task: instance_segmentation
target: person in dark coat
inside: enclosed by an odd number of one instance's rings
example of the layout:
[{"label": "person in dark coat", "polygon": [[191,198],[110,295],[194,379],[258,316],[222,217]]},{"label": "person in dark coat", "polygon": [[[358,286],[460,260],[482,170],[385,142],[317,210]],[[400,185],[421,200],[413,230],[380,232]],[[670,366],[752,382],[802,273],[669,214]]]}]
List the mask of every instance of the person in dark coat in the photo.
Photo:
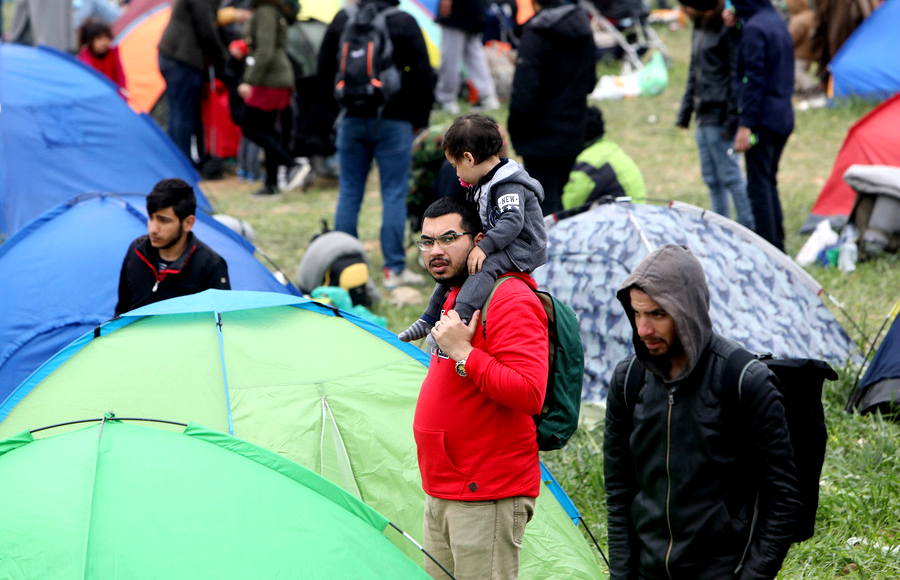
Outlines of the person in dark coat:
[{"label": "person in dark coat", "polygon": [[[407,212],[406,204],[413,136],[427,126],[434,96],[435,75],[429,60],[423,34],[414,18],[407,13],[397,10],[386,16],[386,24],[393,46],[394,63],[401,74],[401,89],[389,101],[381,106],[370,104],[344,109],[337,131],[337,145],[340,168],[340,185],[335,216],[335,229],[357,237],[358,216],[362,205],[365,186],[373,159],[378,163],[383,207],[382,212],[381,245],[384,256],[384,282],[386,288],[423,282],[423,277],[407,268],[404,241]],[[319,54],[318,75],[323,95],[333,95],[338,65],[340,38],[350,16],[345,8],[337,14],[325,33]],[[380,11],[399,5],[399,0],[360,0],[356,10],[374,4]]]},{"label": "person in dark coat", "polygon": [[211,288],[229,290],[230,286],[227,265],[224,259],[197,238],[191,231],[195,222],[196,198],[192,187],[181,179],[173,178],[159,181],[147,197],[148,233],[135,239],[129,247],[121,268],[118,292],[118,302],[115,309],[116,316],[144,305],[175,297],[196,293]]},{"label": "person in dark coat", "polygon": [[[709,291],[702,266],[687,247],[667,243],[645,257],[621,285],[616,293],[631,323],[635,354],[617,364],[608,394],[603,449],[608,515],[610,580],[767,580],[775,579],[790,546],[801,504],[783,397],[773,381],[774,375],[763,362],[754,359],[742,372],[740,409],[723,408],[727,359],[740,345],[714,332],[709,311]],[[628,389],[630,371],[641,377],[637,389]]]},{"label": "person in dark coat", "polygon": [[[172,5],[171,16],[158,45],[159,70],[166,83],[169,120],[168,134],[188,160],[192,160],[191,139],[200,127],[200,104],[205,71],[210,64],[221,69],[226,57],[226,50],[218,32],[218,0],[175,0]],[[234,19],[245,20],[251,15],[249,11],[232,9],[230,13]]]},{"label": "person in dark coat", "polygon": [[739,124],[733,149],[746,154],[747,190],[753,212],[756,232],[780,250],[785,251],[782,207],[777,186],[777,172],[782,153],[794,126],[794,115],[791,101],[794,85],[794,46],[785,21],[768,0],[733,0],[734,12],[740,23],[737,68],[737,89]]},{"label": "person in dark coat", "polygon": [[569,4],[563,5],[560,0],[546,0],[542,3],[534,0],[535,15],[526,23],[520,40],[511,96],[507,128],[514,150],[523,158],[525,170],[543,185],[545,197],[540,205],[545,216],[562,210],[561,193],[584,142],[588,95],[596,85],[595,48],[587,14],[580,6]]}]

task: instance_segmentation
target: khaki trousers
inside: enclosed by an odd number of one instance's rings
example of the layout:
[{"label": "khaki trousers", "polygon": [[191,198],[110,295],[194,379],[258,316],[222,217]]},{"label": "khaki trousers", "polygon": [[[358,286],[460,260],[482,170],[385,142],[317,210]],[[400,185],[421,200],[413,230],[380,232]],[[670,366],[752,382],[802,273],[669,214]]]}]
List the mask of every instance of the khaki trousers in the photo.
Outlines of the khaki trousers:
[{"label": "khaki trousers", "polygon": [[[525,527],[534,514],[535,497],[512,497],[499,500],[466,502],[440,499],[426,495],[424,522],[424,549],[458,580],[517,580],[520,554]],[[435,580],[446,580],[450,578],[431,559],[425,556],[425,570]]]}]

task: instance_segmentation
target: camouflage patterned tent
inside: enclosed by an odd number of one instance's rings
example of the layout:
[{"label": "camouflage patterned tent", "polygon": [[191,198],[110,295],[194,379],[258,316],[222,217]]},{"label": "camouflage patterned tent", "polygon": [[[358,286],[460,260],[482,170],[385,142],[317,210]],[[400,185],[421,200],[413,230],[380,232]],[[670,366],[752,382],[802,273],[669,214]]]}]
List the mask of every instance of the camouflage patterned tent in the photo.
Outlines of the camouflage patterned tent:
[{"label": "camouflage patterned tent", "polygon": [[540,285],[571,306],[578,316],[585,353],[585,374],[584,401],[605,400],[609,379],[616,362],[633,352],[631,327],[614,292],[644,256],[658,246],[669,242],[687,245],[702,263],[710,288],[710,311],[715,331],[742,343],[746,348],[783,357],[817,357],[840,365],[856,352],[852,341],[819,297],[822,287],[796,263],[747,228],[710,211],[676,201],[668,206],[641,205],[617,201],[598,206],[582,214],[562,220],[549,228],[549,262],[534,273]]}]

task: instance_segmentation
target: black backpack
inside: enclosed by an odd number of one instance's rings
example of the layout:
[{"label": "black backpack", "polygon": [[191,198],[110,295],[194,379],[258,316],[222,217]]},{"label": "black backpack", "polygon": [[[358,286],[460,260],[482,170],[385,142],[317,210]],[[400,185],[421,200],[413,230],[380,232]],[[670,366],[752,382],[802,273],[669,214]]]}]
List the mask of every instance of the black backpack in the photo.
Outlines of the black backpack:
[{"label": "black backpack", "polygon": [[[801,508],[791,540],[796,543],[813,537],[819,496],[819,484],[828,436],[821,397],[824,380],[837,380],[838,374],[824,361],[813,359],[774,359],[771,354],[753,354],[739,347],[727,358],[722,399],[723,415],[737,416],[741,390],[740,385],[745,368],[755,360],[763,362],[776,376],[775,384],[783,396],[787,422],[794,454]],[[632,362],[626,375],[625,396],[626,408],[629,401],[636,401],[644,380],[644,368],[636,357],[632,357]]]},{"label": "black backpack", "polygon": [[[547,292],[535,291],[548,318],[549,350],[549,368],[543,408],[539,414],[532,416],[537,428],[537,440],[539,449],[544,451],[560,449],[565,445],[577,429],[580,410],[584,372],[584,354],[576,316],[572,309]],[[494,293],[502,282],[516,276],[506,275],[498,278],[492,291],[481,310],[482,330],[486,334],[488,305]]]},{"label": "black backpack", "polygon": [[342,108],[377,108],[381,110],[401,89],[401,74],[394,62],[394,52],[386,21],[389,15],[400,12],[396,6],[382,8],[374,2],[368,2],[361,5],[352,5],[347,8],[349,18],[339,40],[338,67],[334,84],[334,96]]}]

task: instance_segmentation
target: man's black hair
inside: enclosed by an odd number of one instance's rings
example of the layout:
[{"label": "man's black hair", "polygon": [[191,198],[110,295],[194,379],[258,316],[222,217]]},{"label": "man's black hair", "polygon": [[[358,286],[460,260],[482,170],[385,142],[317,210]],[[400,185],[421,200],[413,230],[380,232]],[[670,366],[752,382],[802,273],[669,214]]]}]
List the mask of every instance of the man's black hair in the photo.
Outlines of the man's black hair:
[{"label": "man's black hair", "polygon": [[497,122],[490,118],[479,114],[468,114],[456,118],[454,122],[444,135],[444,149],[447,155],[456,161],[462,159],[465,152],[469,152],[473,155],[476,165],[494,155],[498,155],[503,145],[503,140]]},{"label": "man's black hair", "polygon": [[90,46],[97,37],[106,36],[112,40],[114,36],[110,25],[104,21],[96,18],[86,18],[83,22],[78,31],[78,38],[79,46]]},{"label": "man's black hair", "polygon": [[186,182],[176,177],[159,181],[148,196],[146,202],[148,216],[164,208],[172,207],[177,217],[182,221],[189,216],[194,215],[196,210],[196,199],[193,188]]},{"label": "man's black hair", "polygon": [[477,208],[474,204],[457,197],[448,196],[440,198],[431,204],[424,212],[423,218],[436,218],[455,213],[461,216],[461,224],[465,231],[479,233],[483,231],[481,221],[478,215]]}]

